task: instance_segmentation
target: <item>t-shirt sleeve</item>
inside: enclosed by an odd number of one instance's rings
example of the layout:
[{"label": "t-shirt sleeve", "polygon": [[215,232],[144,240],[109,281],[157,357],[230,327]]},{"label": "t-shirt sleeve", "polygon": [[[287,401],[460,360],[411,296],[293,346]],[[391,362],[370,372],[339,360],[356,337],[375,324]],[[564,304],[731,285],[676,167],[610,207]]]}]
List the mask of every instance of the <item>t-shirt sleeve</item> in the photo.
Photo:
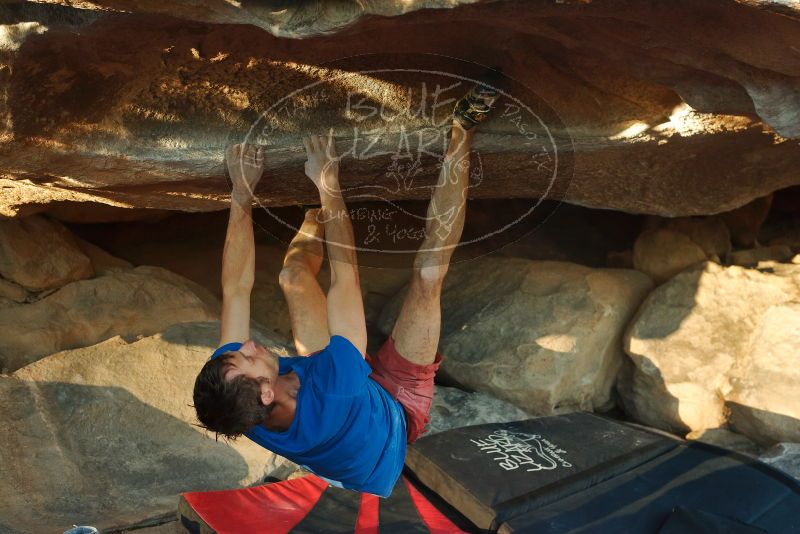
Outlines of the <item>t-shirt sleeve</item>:
[{"label": "t-shirt sleeve", "polygon": [[371,371],[370,366],[365,361],[358,349],[346,338],[335,334],[330,339],[328,346],[314,357],[314,362],[310,367],[309,372],[316,387],[323,393],[342,395],[356,395],[364,385]]}]

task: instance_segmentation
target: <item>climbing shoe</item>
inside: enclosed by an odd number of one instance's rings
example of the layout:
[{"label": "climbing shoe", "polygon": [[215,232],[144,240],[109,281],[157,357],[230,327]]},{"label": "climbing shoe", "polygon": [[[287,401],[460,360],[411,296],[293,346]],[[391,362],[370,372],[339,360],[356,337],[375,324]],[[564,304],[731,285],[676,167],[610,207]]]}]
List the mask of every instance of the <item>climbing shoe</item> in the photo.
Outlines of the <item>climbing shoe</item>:
[{"label": "climbing shoe", "polygon": [[469,130],[478,124],[486,120],[500,95],[496,81],[499,80],[499,72],[491,70],[487,76],[481,78],[487,85],[483,83],[476,83],[465,96],[460,99],[456,104],[453,113],[454,117],[465,130]]}]

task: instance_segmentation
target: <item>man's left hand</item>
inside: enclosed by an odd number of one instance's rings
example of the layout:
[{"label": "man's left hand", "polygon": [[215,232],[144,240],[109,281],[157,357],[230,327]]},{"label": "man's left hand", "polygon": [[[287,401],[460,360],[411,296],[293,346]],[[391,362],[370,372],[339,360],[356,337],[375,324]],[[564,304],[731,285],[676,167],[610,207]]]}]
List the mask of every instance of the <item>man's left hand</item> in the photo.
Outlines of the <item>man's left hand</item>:
[{"label": "man's left hand", "polygon": [[225,157],[233,187],[232,196],[241,199],[252,199],[255,188],[262,176],[265,162],[265,147],[249,144],[235,144],[226,149]]}]

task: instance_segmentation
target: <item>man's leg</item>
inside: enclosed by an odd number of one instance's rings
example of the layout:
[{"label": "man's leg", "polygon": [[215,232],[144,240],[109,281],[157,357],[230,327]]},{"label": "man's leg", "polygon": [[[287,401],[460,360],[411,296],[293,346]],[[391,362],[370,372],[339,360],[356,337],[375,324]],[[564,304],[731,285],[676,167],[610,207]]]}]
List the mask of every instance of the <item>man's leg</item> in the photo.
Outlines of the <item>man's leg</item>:
[{"label": "man's leg", "polygon": [[409,289],[392,332],[392,337],[398,353],[411,362],[422,365],[433,364],[439,343],[441,319],[440,302],[441,288],[453,253],[460,240],[464,224],[469,173],[469,155],[472,130],[466,130],[454,119],[450,140],[437,184],[428,207],[426,229],[426,237],[415,258],[414,269]]},{"label": "man's leg", "polygon": [[326,296],[319,285],[317,278],[323,259],[323,251],[324,225],[316,220],[318,209],[313,209],[306,212],[304,221],[300,229],[289,245],[279,277],[279,282],[288,305],[295,346],[299,355],[306,355],[323,349],[329,344],[330,336],[328,329]]}]

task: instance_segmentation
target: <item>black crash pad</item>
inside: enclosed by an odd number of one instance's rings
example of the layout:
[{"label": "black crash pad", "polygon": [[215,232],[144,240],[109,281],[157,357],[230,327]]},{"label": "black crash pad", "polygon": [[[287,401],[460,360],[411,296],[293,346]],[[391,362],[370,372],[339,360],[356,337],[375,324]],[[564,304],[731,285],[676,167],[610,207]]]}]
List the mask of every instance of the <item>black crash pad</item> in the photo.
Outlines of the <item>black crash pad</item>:
[{"label": "black crash pad", "polygon": [[671,532],[669,522],[682,523],[684,534],[692,534],[688,516],[673,518],[673,510],[678,507],[692,508],[694,525],[706,524],[701,530],[706,534],[717,532],[765,532],[777,534],[800,533],[800,484],[782,473],[746,456],[708,445],[695,442],[684,444],[623,474],[550,504],[509,519],[499,530],[502,534],[535,532],[539,534],[570,533],[615,534],[620,532],[649,534]]},{"label": "black crash pad", "polygon": [[657,533],[660,534],[766,534],[765,530],[741,522],[732,518],[709,513],[704,511],[681,506],[673,510],[666,522]]},{"label": "black crash pad", "polygon": [[750,457],[705,444],[681,440],[663,433],[584,412],[510,423],[481,425],[450,430],[420,439],[408,451],[406,465],[416,478],[482,529],[503,534],[534,532],[538,534],[588,533],[597,534],[654,534],[692,528],[714,532],[765,532],[779,534],[800,534],[800,482]]},{"label": "black crash pad", "polygon": [[591,487],[627,471],[678,446],[679,442],[671,438],[639,429],[588,413],[577,413],[568,415],[538,418],[520,422],[480,425],[455,429],[420,439],[407,450],[406,465],[423,484],[438,494],[481,529],[496,530],[504,521]]}]

